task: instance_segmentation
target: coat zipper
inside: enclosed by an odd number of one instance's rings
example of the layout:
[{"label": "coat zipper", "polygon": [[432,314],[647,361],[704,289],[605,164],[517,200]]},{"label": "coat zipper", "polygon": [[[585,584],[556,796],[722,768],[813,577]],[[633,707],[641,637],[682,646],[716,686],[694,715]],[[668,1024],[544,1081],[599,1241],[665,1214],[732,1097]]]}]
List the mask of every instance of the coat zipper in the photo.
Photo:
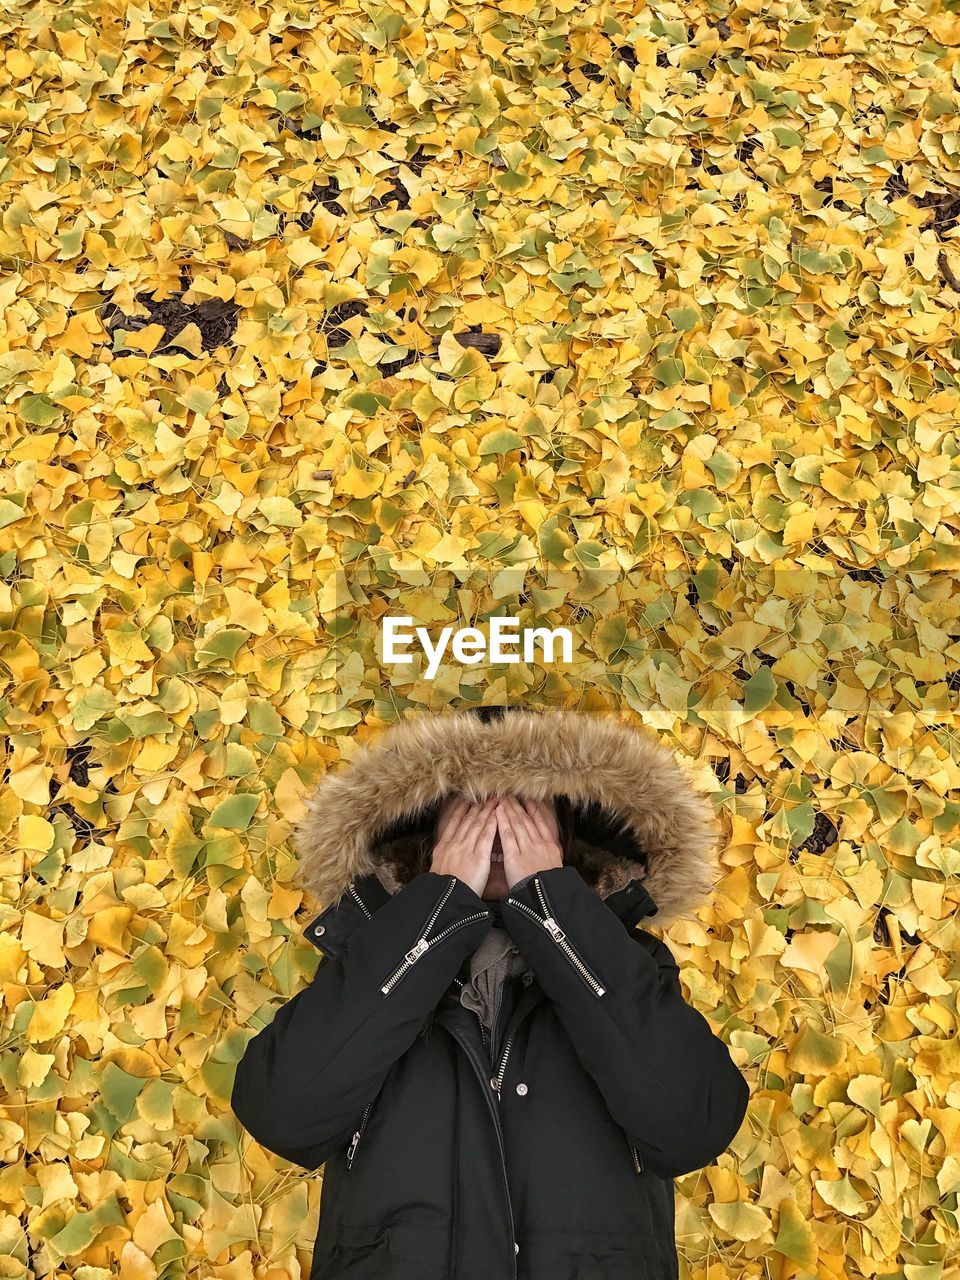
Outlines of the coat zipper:
[{"label": "coat zipper", "polygon": [[642,1159],[636,1147],[631,1144],[631,1151],[633,1156],[634,1166],[637,1174],[642,1174],[644,1170]]},{"label": "coat zipper", "polygon": [[547,931],[574,966],[588,986],[597,997],[604,995],[606,990],[589,968],[580,957],[567,939],[565,934],[551,914],[539,876],[535,876],[533,880],[544,914],[543,918],[525,904],[511,897],[507,899],[509,904],[517,907],[539,923]]},{"label": "coat zipper", "polygon": [[420,937],[412,949],[406,952],[404,961],[380,988],[383,995],[389,995],[398,983],[423,954],[457,930],[475,921],[489,918],[489,911],[474,913],[450,925],[433,938],[427,936],[431,928],[456,885],[458,878],[454,875],[449,875],[449,883],[440,900],[423,929]]},{"label": "coat zipper", "polygon": [[515,1222],[508,1178],[506,1159],[499,1108],[492,1098],[493,1086],[502,1081],[506,1058],[513,1035],[508,1039],[508,1047],[504,1054],[498,1076],[487,1080],[482,1073],[479,1060],[471,1050],[468,1040],[456,1035],[481,1082],[494,1125],[499,1150],[502,1178],[509,1222],[510,1238],[513,1245],[513,1257],[511,1261],[511,1280],[516,1280],[517,1272],[516,1257],[520,1250],[515,1238]]},{"label": "coat zipper", "polygon": [[490,1055],[494,1045],[498,1014],[502,999],[505,980],[500,983],[491,1019],[491,1026],[489,1032],[477,1014],[484,1045]]},{"label": "coat zipper", "polygon": [[358,1130],[353,1134],[351,1142],[347,1152],[347,1169],[349,1170],[353,1162],[357,1147],[360,1141],[367,1123],[368,1118],[373,1105],[372,1101],[365,1107]]},{"label": "coat zipper", "polygon": [[364,902],[359,893],[351,882],[348,888],[350,895],[358,904],[368,919],[372,918],[372,914]]},{"label": "coat zipper", "polygon": [[515,1033],[512,1032],[505,1045],[497,1074],[490,1080],[491,1087],[496,1091],[498,1099],[500,1099],[502,1086],[506,1067],[507,1061],[513,1041]]}]

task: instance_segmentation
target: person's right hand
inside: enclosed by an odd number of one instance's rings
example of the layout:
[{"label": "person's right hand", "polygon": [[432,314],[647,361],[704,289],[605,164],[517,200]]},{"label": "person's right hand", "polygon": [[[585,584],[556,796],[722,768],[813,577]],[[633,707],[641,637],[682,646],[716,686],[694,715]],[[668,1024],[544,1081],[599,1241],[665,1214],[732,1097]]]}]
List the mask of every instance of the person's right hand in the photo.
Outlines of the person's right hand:
[{"label": "person's right hand", "polygon": [[437,826],[437,835],[432,854],[431,870],[440,874],[453,874],[473,888],[478,895],[482,895],[490,874],[492,849],[497,830],[496,801],[498,797],[493,796],[478,805],[471,802],[465,797],[459,797],[442,810]]}]

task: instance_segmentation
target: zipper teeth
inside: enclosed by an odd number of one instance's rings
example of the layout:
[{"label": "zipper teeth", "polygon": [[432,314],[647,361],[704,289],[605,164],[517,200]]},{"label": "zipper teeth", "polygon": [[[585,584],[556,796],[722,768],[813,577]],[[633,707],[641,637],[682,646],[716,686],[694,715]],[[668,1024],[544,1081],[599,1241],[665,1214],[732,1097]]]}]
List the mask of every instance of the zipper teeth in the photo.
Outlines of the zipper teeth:
[{"label": "zipper teeth", "polygon": [[638,1152],[635,1146],[631,1145],[631,1149],[633,1156],[635,1170],[640,1175],[643,1171],[643,1165]]},{"label": "zipper teeth", "polygon": [[[472,1052],[467,1038],[463,1037],[456,1031],[451,1031],[455,1038],[460,1042],[473,1069],[477,1074],[482,1085],[486,1104],[490,1111],[496,1134],[500,1159],[501,1173],[509,1223],[512,1252],[510,1260],[510,1280],[517,1280],[517,1260],[516,1227],[508,1177],[501,1119],[498,1106],[493,1100],[491,1086],[493,1079],[483,1070]],[[508,1044],[513,1038],[512,1034]]]},{"label": "zipper teeth", "polygon": [[448,926],[432,939],[427,937],[429,931],[441,912],[443,907],[456,886],[457,876],[451,875],[446,889],[423,929],[422,935],[415,944],[407,953],[403,962],[381,987],[382,994],[389,995],[394,987],[412,966],[431,946],[435,945],[457,930],[477,920],[484,919],[490,915],[488,911],[474,913]]},{"label": "zipper teeth", "polygon": [[488,912],[480,912],[464,918],[448,927],[433,939],[422,937],[408,953],[404,961],[400,966],[381,988],[382,994],[388,994],[396,984],[412,966],[429,948],[442,940],[451,933],[477,920],[487,918]]},{"label": "zipper teeth", "polygon": [[497,1093],[499,1098],[501,1090],[507,1062],[514,1036],[513,1032],[506,1043],[496,1079],[497,1081]]},{"label": "zipper teeth", "polygon": [[498,1112],[498,1108],[489,1095],[489,1091],[485,1087],[484,1092],[487,1097],[487,1105],[489,1106],[495,1127],[500,1157],[501,1171],[508,1214],[510,1231],[510,1237],[513,1243],[514,1251],[510,1261],[511,1277],[516,1280],[517,1274],[516,1249],[516,1228],[510,1192],[509,1178],[507,1174],[506,1161],[501,1121]]},{"label": "zipper teeth", "polygon": [[434,911],[423,930],[423,936],[426,937],[454,888],[456,883],[456,877],[452,874],[449,878],[449,883]]},{"label": "zipper teeth", "polygon": [[433,938],[428,940],[428,945],[433,945],[437,943],[450,933],[466,924],[476,920],[486,918],[489,913],[485,911],[475,913],[456,922],[448,926]]},{"label": "zipper teeth", "polygon": [[[605,989],[589,968],[581,959],[564,934],[556,939],[561,947],[581,973],[587,983],[591,986],[598,998],[605,993]],[[548,905],[545,890],[541,885],[540,875],[534,877],[538,894],[543,905],[547,918],[553,920],[554,928],[559,928]]]},{"label": "zipper teeth", "polygon": [[356,889],[353,884],[349,884],[349,893],[359,905],[368,919],[372,918],[372,914],[364,902],[358,891]]},{"label": "zipper teeth", "polygon": [[565,936],[557,937],[553,929],[546,923],[549,919],[554,925],[555,930],[559,928],[549,913],[549,909],[546,905],[538,876],[534,881],[546,914],[546,919],[542,918],[527,905],[513,898],[507,899],[510,904],[519,908],[540,924],[550,935],[574,965],[585,981],[599,998],[605,993],[605,989],[579,957]]},{"label": "zipper teeth", "polygon": [[357,1131],[353,1135],[347,1155],[347,1168],[350,1168],[354,1160],[357,1148],[361,1139],[373,1104],[371,1102],[365,1107],[360,1124]]}]

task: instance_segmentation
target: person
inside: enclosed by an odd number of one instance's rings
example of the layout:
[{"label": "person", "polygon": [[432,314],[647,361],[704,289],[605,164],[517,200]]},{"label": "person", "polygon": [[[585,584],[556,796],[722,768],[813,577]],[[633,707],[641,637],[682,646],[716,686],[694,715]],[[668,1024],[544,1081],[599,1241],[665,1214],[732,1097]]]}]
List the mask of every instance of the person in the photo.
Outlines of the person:
[{"label": "person", "polygon": [[309,1280],[608,1280],[619,1276],[677,1280],[674,1179],[709,1164],[728,1148],[745,1118],[749,1087],[719,1033],[683,998],[676,961],[665,943],[638,923],[651,916],[659,926],[690,913],[714,887],[716,826],[710,801],[692,787],[674,754],[649,734],[610,717],[557,709],[484,708],[405,716],[320,781],[296,834],[301,883],[328,904],[304,931],[322,955],[313,979],[249,1039],[236,1070],[230,1104],[242,1127],[269,1151],[310,1171],[323,1168],[320,1216]]}]

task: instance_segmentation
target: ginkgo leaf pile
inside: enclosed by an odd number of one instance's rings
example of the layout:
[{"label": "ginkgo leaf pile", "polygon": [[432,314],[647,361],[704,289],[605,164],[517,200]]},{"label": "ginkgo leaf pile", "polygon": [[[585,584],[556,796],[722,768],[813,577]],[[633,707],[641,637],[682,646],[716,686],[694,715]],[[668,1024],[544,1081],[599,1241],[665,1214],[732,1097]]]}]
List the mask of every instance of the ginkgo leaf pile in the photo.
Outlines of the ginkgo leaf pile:
[{"label": "ginkgo leaf pile", "polygon": [[[0,17],[0,390],[4,460],[0,493],[0,728],[5,736],[0,909],[0,1276],[297,1280],[309,1267],[320,1181],[268,1155],[240,1131],[227,1102],[242,1045],[314,972],[289,836],[311,783],[402,710],[484,699],[582,707],[650,724],[689,759],[724,823],[723,877],[716,903],[669,933],[689,998],[714,1020],[753,1086],[749,1116],[729,1153],[676,1188],[683,1274],[701,1280],[830,1276],[940,1280],[957,1275],[960,1114],[957,748],[960,635],[957,67],[960,19],[951,3],[796,3],[383,0],[234,6],[10,1]],[[383,668],[376,641],[386,611],[438,626],[510,612],[577,632],[571,666]]]}]

